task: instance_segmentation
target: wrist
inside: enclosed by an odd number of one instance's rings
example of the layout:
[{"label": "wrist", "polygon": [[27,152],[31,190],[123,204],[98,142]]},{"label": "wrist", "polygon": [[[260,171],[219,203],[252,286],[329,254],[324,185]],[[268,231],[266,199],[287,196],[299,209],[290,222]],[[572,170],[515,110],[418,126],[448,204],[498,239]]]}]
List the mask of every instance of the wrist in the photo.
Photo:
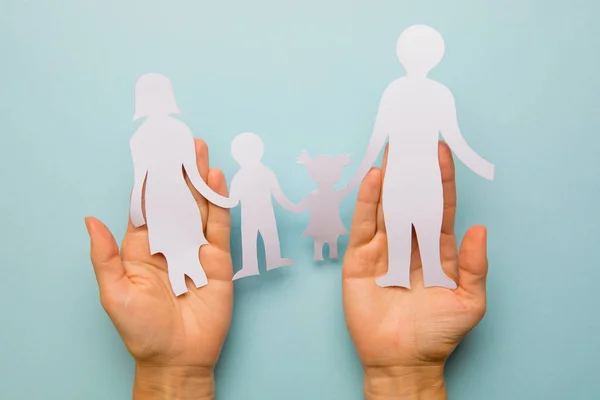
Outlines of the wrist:
[{"label": "wrist", "polygon": [[200,400],[213,400],[215,391],[214,386],[214,372],[212,368],[202,367],[176,366],[153,366],[136,364],[133,394],[133,400],[185,400],[189,399]]},{"label": "wrist", "polygon": [[414,400],[446,400],[446,389],[443,374],[443,365],[437,366],[403,367],[366,367],[364,370],[364,394],[366,400],[387,400],[391,399]]}]

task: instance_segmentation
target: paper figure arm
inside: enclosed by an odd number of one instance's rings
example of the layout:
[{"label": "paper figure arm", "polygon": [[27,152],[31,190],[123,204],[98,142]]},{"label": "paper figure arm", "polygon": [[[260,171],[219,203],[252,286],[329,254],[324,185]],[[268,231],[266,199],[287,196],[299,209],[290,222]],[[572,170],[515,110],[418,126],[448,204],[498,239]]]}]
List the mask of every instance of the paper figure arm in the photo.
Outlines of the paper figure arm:
[{"label": "paper figure arm", "polygon": [[354,188],[349,183],[348,185],[338,190],[339,196],[340,194],[341,199],[344,199]]},{"label": "paper figure arm", "polygon": [[138,228],[146,224],[146,223],[143,213],[142,203],[143,189],[147,173],[147,167],[134,140],[131,141],[131,151],[134,169],[134,184],[130,200],[130,218],[133,226]]},{"label": "paper figure arm", "polygon": [[[310,194],[301,200],[299,204],[294,204],[290,202],[290,203],[292,207],[291,208],[287,208],[284,206],[285,209],[291,212],[296,213],[300,213],[308,210],[310,201],[309,200],[311,196]],[[285,198],[285,197],[282,192],[281,195]],[[290,201],[286,199],[285,200],[289,202]],[[277,201],[281,204],[279,200]]]},{"label": "paper figure arm", "polygon": [[183,166],[192,184],[198,192],[210,202],[222,208],[231,208],[236,206],[238,202],[237,200],[219,195],[210,188],[201,176],[197,168],[195,148],[193,138],[190,133],[189,140],[181,149],[185,148],[183,156]]},{"label": "paper figure arm", "polygon": [[495,169],[494,165],[490,163],[475,152],[467,143],[461,133],[458,123],[454,96],[448,90],[441,104],[443,108],[440,111],[442,117],[440,130],[441,134],[449,146],[459,159],[470,169],[482,177],[493,181]]},{"label": "paper figure arm", "polygon": [[229,196],[230,200],[235,202],[236,206],[241,200],[241,195],[240,184],[239,182],[240,178],[238,174],[236,174],[233,178],[231,182]]},{"label": "paper figure arm", "polygon": [[271,184],[271,191],[273,196],[276,200],[285,210],[296,213],[299,206],[293,203],[285,196],[274,173],[271,172],[270,176]]},{"label": "paper figure arm", "polygon": [[367,174],[375,161],[389,136],[390,122],[392,118],[395,107],[394,99],[392,91],[395,91],[392,83],[385,91],[381,99],[372,134],[366,153],[354,176],[346,187],[342,189],[348,193],[358,186],[363,179]]}]

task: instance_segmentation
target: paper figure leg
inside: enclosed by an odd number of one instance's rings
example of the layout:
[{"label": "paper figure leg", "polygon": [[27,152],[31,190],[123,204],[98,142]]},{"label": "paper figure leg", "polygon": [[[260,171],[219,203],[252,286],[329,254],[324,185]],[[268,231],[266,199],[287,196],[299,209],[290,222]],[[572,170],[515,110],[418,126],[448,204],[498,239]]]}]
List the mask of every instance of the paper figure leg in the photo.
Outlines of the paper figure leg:
[{"label": "paper figure leg", "polygon": [[329,245],[329,256],[331,259],[335,259],[338,258],[338,237],[336,237],[336,238],[326,243],[330,244]]},{"label": "paper figure leg", "polygon": [[280,247],[280,243],[274,214],[272,218],[267,218],[263,222],[260,232],[265,247],[266,265],[267,271],[283,266],[289,266],[293,264],[291,259],[281,258]]},{"label": "paper figure leg", "polygon": [[[199,261],[198,260],[198,264],[192,268],[187,268],[186,275],[193,281],[196,288],[199,288],[208,285],[208,280],[206,274]],[[195,257],[198,258],[198,256]]]},{"label": "paper figure leg", "polygon": [[410,288],[410,269],[412,238],[412,223],[406,216],[398,214],[398,210],[393,209],[397,204],[391,204],[386,207],[386,201],[383,205],[388,241],[388,270],[387,274],[377,279],[377,284],[382,287],[396,286],[401,287]]},{"label": "paper figure leg", "polygon": [[180,296],[188,291],[185,280],[185,276],[187,275],[193,280],[196,287],[200,287],[206,285],[208,282],[199,260],[198,255],[198,250],[194,249],[185,253],[173,255],[164,254],[167,260],[168,266],[168,273],[173,292],[176,296]]},{"label": "paper figure leg", "polygon": [[314,239],[314,257],[313,255],[314,260],[321,261],[323,260],[323,251],[324,241],[319,239]]},{"label": "paper figure leg", "polygon": [[251,229],[242,230],[242,269],[234,275],[233,280],[235,280],[250,276],[259,275],[257,248],[257,241],[258,229],[250,227]]},{"label": "paper figure leg", "polygon": [[456,289],[456,283],[445,274],[441,265],[440,248],[440,238],[442,215],[442,211],[439,214],[439,220],[433,220],[431,219],[415,222],[415,228],[417,235],[421,257],[424,283],[424,287],[442,287],[450,289]]}]

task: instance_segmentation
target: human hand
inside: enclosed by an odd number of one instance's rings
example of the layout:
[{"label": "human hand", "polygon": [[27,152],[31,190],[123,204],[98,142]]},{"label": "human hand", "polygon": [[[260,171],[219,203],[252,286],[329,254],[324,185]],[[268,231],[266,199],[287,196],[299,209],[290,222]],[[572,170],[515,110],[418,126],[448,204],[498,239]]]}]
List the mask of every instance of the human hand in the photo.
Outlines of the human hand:
[{"label": "human hand", "polygon": [[[232,264],[229,246],[230,242],[230,218],[229,211],[209,203],[191,188],[199,207],[208,243],[200,248],[199,257],[208,279],[208,285],[198,289],[188,280],[187,284],[189,292],[179,297],[174,295],[169,282],[166,259],[161,255],[150,255],[147,227],[135,228],[130,222],[120,250],[112,234],[101,222],[93,218],[86,218],[86,224],[91,240],[91,257],[99,287],[101,303],[114,324],[129,351],[136,360],[136,373],[133,398],[148,399],[176,398],[210,399],[214,398],[214,378],[213,371],[230,325],[233,302]],[[215,192],[227,197],[227,188],[223,174],[217,169],[209,169],[208,149],[205,143],[197,138],[195,142],[197,167],[201,176]]]},{"label": "human hand", "polygon": [[346,322],[364,369],[365,398],[369,400],[395,398],[446,399],[443,371],[446,360],[464,336],[483,318],[486,308],[486,278],[487,274],[486,229],[482,226],[473,226],[466,234],[458,253],[454,231],[456,203],[455,170],[451,151],[445,143],[439,143],[439,157],[444,195],[444,213],[441,231],[441,261],[445,273],[458,283],[458,288],[454,291],[438,287],[424,288],[418,243],[413,229],[411,269],[411,289],[396,287],[381,288],[376,283],[376,278],[386,273],[388,264],[387,248],[388,244],[382,211],[381,194],[382,181],[385,174],[386,156],[383,171],[373,168],[364,179],[359,192],[343,267],[343,300]]}]

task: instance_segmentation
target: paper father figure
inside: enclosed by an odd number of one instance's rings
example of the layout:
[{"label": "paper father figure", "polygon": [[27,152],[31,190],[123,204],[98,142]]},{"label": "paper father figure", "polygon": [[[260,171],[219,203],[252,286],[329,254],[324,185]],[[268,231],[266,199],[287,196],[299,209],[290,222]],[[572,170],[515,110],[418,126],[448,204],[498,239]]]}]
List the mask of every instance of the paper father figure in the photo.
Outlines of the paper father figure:
[{"label": "paper father figure", "polygon": [[[155,74],[145,74],[138,80],[135,90],[135,113],[134,120],[145,117],[146,119],[133,136],[130,143],[134,167],[134,186],[131,197],[130,216],[133,226],[138,227],[147,224],[151,254],[162,253],[167,261],[169,278],[174,293],[178,296],[186,292],[185,274],[192,279],[196,287],[201,287],[209,283],[200,262],[198,253],[200,246],[208,243],[204,235],[201,215],[197,204],[184,178],[184,170],[195,189],[210,202],[223,207],[233,207],[235,202],[212,191],[201,177],[197,168],[193,135],[186,124],[170,115],[181,114],[176,103],[170,80],[163,75]],[[145,204],[145,210],[141,209],[143,200]]]},{"label": "paper father figure", "polygon": [[472,170],[484,178],[492,180],[494,176],[494,166],[479,156],[471,149],[462,136],[459,129],[453,95],[444,85],[428,78],[428,74],[442,59],[445,47],[442,36],[431,27],[419,25],[406,29],[401,35],[397,43],[397,54],[408,75],[391,82],[382,96],[371,139],[363,161],[350,185],[352,187],[358,184],[366,174],[389,138],[387,167],[383,188],[383,208],[388,238],[389,265],[387,274],[376,281],[381,287],[391,286],[410,287],[411,234],[413,225],[418,238],[423,268],[425,287],[438,286],[453,289],[457,286],[443,271],[440,258],[440,235],[443,212],[443,191],[438,159],[438,134],[440,133],[458,158]]}]

